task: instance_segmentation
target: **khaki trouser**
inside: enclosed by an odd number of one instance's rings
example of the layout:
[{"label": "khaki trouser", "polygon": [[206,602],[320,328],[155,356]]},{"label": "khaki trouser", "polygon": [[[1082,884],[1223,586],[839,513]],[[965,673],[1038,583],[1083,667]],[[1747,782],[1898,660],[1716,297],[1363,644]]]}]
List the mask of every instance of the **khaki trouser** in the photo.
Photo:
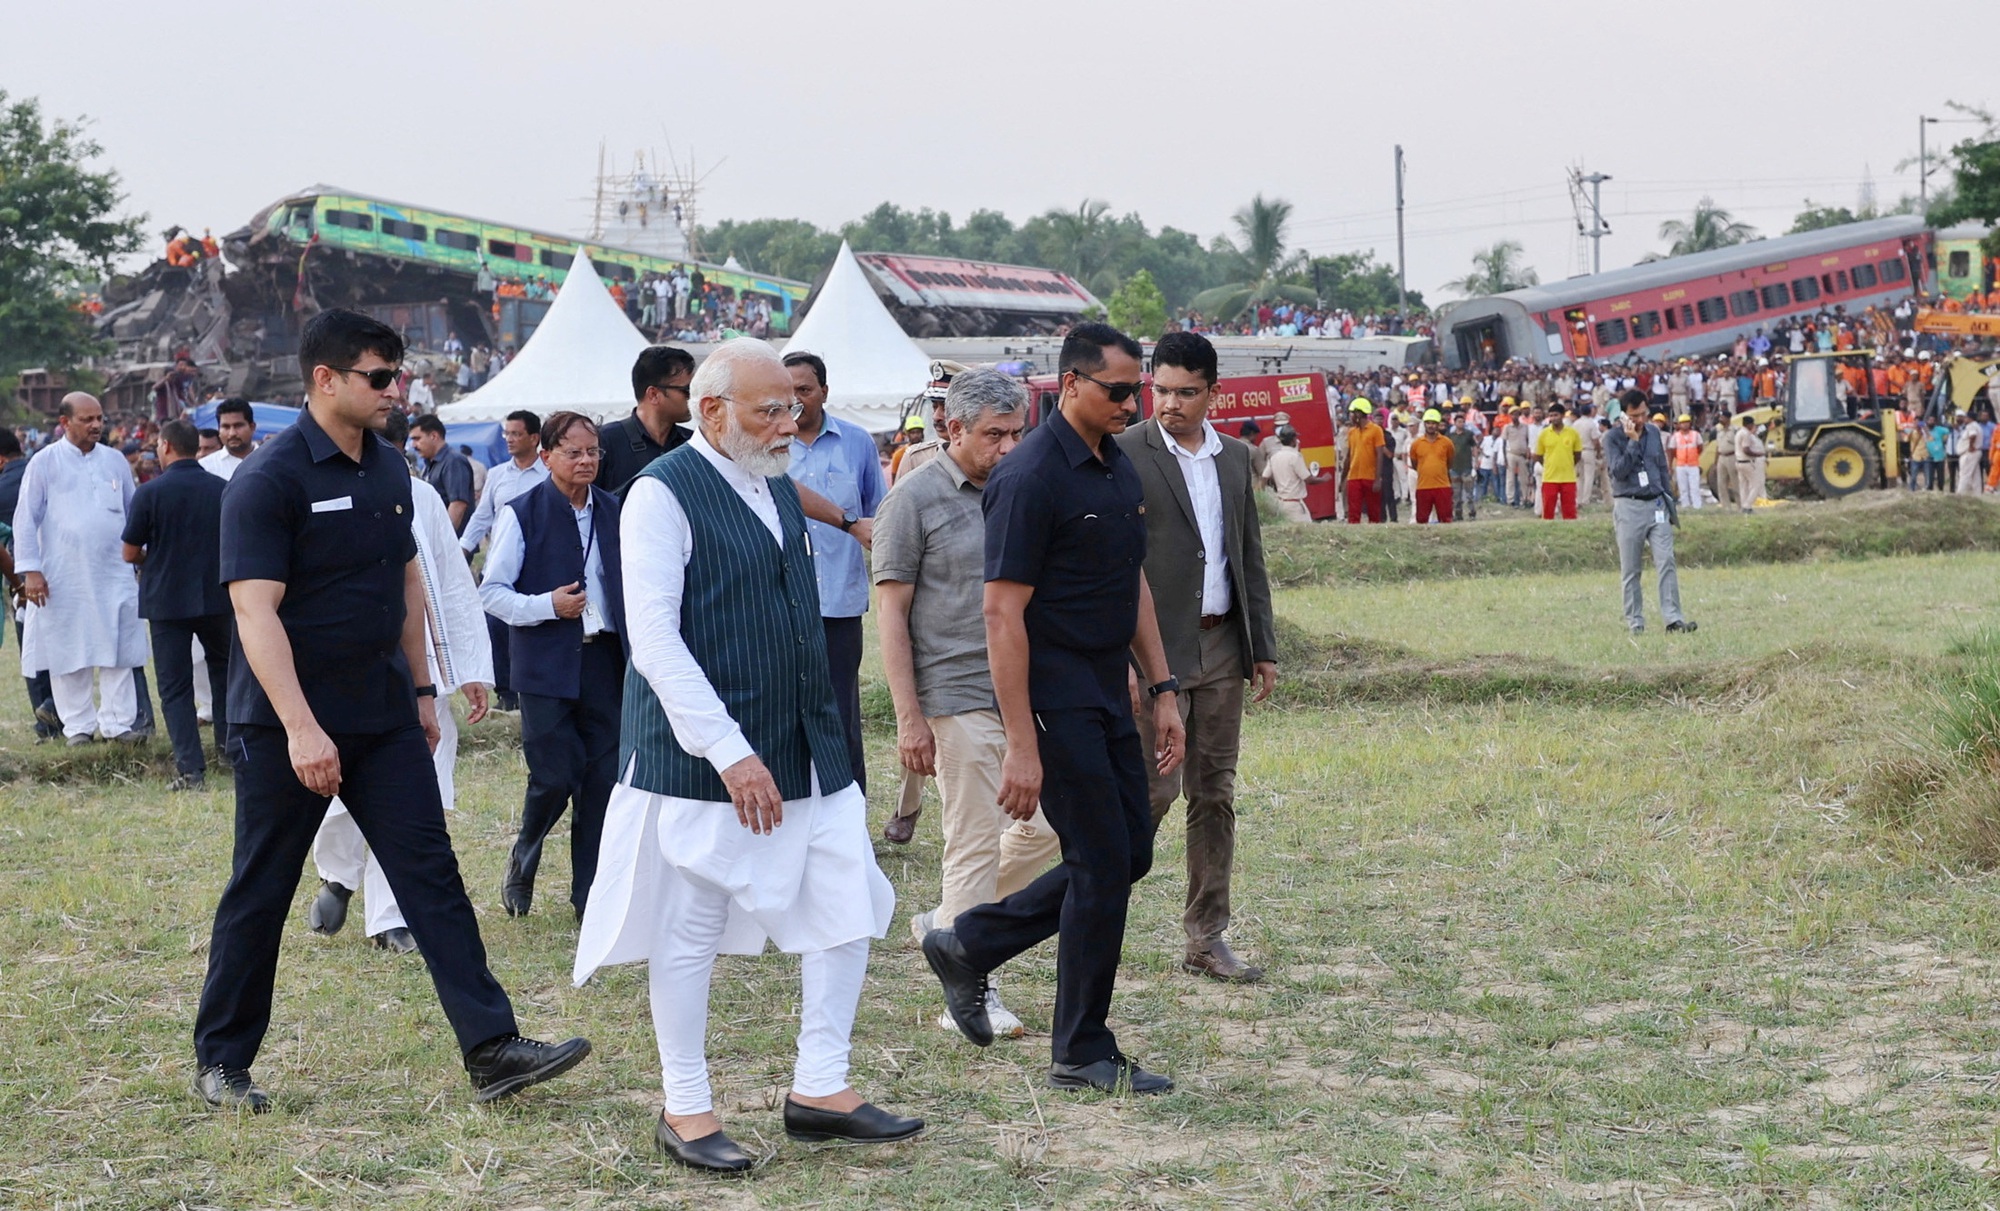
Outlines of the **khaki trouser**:
[{"label": "khaki trouser", "polygon": [[1288,500],[1281,498],[1276,502],[1281,515],[1292,521],[1306,523],[1311,523],[1313,519],[1305,500]]},{"label": "khaki trouser", "polygon": [[1579,459],[1578,486],[1578,505],[1582,506],[1591,502],[1597,486],[1599,460],[1594,455],[1586,453]]},{"label": "khaki trouser", "polygon": [[1506,489],[1506,504],[1516,504],[1532,501],[1535,496],[1530,461],[1526,455],[1509,452],[1506,457],[1507,484]]},{"label": "khaki trouser", "polygon": [[1242,630],[1239,606],[1224,623],[1201,633],[1199,670],[1173,670],[1180,683],[1178,704],[1187,735],[1184,767],[1165,777],[1153,772],[1156,741],[1149,704],[1143,704],[1137,717],[1149,771],[1149,799],[1156,829],[1184,791],[1187,799],[1187,891],[1183,923],[1190,953],[1202,953],[1226,932],[1230,921],[1230,889],[1235,839],[1234,783],[1238,761],[1246,684],[1241,652]]},{"label": "khaki trouser", "polygon": [[1738,492],[1737,475],[1737,465],[1732,455],[1728,457],[1718,457],[1713,464],[1714,480],[1714,489],[1719,505],[1726,506],[1735,501]]},{"label": "khaki trouser", "polygon": [[997,804],[1003,762],[1007,749],[1005,730],[998,711],[984,710],[927,719],[935,737],[937,780],[942,806],[943,849],[941,896],[932,925],[948,929],[962,911],[978,905],[996,901],[1027,885],[1058,858],[1059,840],[1039,809],[1026,821],[1014,821]]},{"label": "khaki trouser", "polygon": [[1738,493],[1742,509],[1747,512],[1753,508],[1756,501],[1762,497],[1766,479],[1766,459],[1738,460],[1735,465]]}]

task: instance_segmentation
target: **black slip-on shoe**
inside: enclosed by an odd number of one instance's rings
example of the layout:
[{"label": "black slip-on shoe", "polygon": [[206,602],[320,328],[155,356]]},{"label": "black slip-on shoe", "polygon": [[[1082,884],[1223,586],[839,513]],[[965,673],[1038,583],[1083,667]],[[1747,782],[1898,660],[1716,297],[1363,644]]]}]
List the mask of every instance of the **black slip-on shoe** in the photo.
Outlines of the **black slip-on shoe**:
[{"label": "black slip-on shoe", "polygon": [[987,973],[976,970],[968,960],[962,945],[952,929],[933,929],[924,936],[921,946],[927,961],[942,984],[947,1009],[963,1035],[977,1046],[991,1046],[994,1036],[987,1008]]},{"label": "black slip-on shoe", "polygon": [[558,1044],[549,1044],[515,1035],[504,1035],[480,1044],[465,1055],[465,1067],[476,1091],[475,1101],[486,1102],[509,1096],[534,1084],[549,1080],[566,1072],[590,1054],[592,1047],[587,1039],[577,1037]]},{"label": "black slip-on shoe", "polygon": [[1698,624],[1691,620],[1683,620],[1666,624],[1665,630],[1670,633],[1691,633],[1698,630]]},{"label": "black slip-on shoe", "polygon": [[410,954],[418,952],[418,945],[410,931],[405,927],[393,927],[373,936],[370,940],[377,949],[387,950],[399,954]]},{"label": "black slip-on shoe", "polygon": [[1069,1090],[1089,1089],[1115,1094],[1125,1088],[1138,1095],[1168,1092],[1175,1086],[1171,1078],[1145,1070],[1127,1057],[1117,1056],[1083,1065],[1051,1064],[1046,1082],[1053,1088]]},{"label": "black slip-on shoe", "polygon": [[221,1065],[208,1065],[199,1069],[192,1083],[193,1091],[212,1108],[265,1113],[271,1109],[270,1097],[254,1082],[247,1069],[225,1067]]},{"label": "black slip-on shoe", "polygon": [[656,1124],[655,1147],[674,1162],[693,1169],[722,1173],[741,1173],[753,1168],[754,1161],[729,1137],[721,1130],[693,1140],[683,1140],[668,1124],[663,1114]]},{"label": "black slip-on shoe", "polygon": [[326,936],[335,935],[343,928],[353,890],[336,882],[324,880],[308,910],[308,925],[313,932]]},{"label": "black slip-on shoe", "polygon": [[787,1095],[784,1105],[783,1118],[787,1137],[800,1142],[823,1142],[834,1141],[858,1144],[886,1143],[910,1138],[922,1132],[926,1125],[924,1119],[895,1115],[866,1102],[852,1112],[838,1112],[802,1105]]}]

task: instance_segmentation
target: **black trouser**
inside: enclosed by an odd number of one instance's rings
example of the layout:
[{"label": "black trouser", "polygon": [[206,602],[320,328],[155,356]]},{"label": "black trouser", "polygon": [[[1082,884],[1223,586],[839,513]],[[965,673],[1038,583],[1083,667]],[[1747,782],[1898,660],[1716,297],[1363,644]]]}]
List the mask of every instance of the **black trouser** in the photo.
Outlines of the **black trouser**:
[{"label": "black trouser", "polygon": [[136,710],[133,727],[134,731],[146,735],[156,730],[157,723],[152,705],[150,689],[145,667],[141,665],[133,669]]},{"label": "black trouser", "polygon": [[494,689],[503,709],[514,709],[513,700],[515,696],[511,681],[511,656],[507,625],[491,614],[486,614],[486,623],[493,656],[493,667],[495,676]]},{"label": "black trouser", "polygon": [[[341,768],[340,795],[388,878],[463,1052],[517,1029],[508,996],[487,968],[485,951],[448,834],[431,755],[422,730],[415,722],[382,734],[333,733]],[[234,868],[216,910],[207,972],[195,1025],[197,1063],[249,1068],[268,1028],[282,935],[304,863],[330,800],[301,785],[293,770],[283,728],[239,724],[230,728],[236,800]]]},{"label": "black trouser", "polygon": [[[48,672],[42,672],[23,675],[32,714],[45,705],[54,711],[52,688]],[[59,737],[63,734],[60,726],[51,728],[37,717],[34,721],[34,731],[39,738]],[[14,625],[19,651],[25,627],[17,615]]]},{"label": "black trouser", "polygon": [[572,886],[569,900],[579,911],[585,906],[596,868],[608,798],[616,781],[625,655],[618,636],[608,632],[583,645],[579,698],[567,699],[522,692],[520,698],[522,744],[529,772],[520,832],[514,849],[523,870],[531,879],[538,868],[543,842],[569,805],[574,804],[571,843]]},{"label": "black trouser", "polygon": [[228,663],[232,649],[232,615],[227,613],[193,618],[149,621],[155,666],[159,676],[161,705],[178,772],[187,775],[204,775],[206,767],[194,696],[192,641],[198,638],[204,648],[207,672],[212,692],[212,717],[218,751],[224,751],[227,741],[227,695]]},{"label": "black trouser", "polygon": [[1107,1020],[1121,952],[1131,885],[1149,871],[1154,849],[1147,776],[1138,729],[1129,714],[1098,709],[1039,710],[1035,714],[1043,773],[1041,807],[1061,842],[1062,862],[1005,900],[961,912],[953,926],[973,966],[988,972],[1053,935],[1060,935],[1057,958],[1057,987],[1052,1026],[1052,1058],[1059,1063],[1084,1065],[1120,1054]]},{"label": "black trouser", "polygon": [[863,620],[859,616],[848,618],[823,618],[833,692],[845,729],[853,777],[865,797],[867,790],[867,780],[860,718],[859,673],[863,650]]}]

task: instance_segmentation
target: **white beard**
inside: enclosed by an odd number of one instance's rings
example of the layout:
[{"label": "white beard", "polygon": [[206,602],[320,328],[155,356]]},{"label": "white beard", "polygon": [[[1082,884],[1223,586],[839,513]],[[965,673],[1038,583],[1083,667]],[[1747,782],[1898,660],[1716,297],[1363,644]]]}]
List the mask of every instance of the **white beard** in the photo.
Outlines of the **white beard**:
[{"label": "white beard", "polygon": [[738,417],[731,411],[721,442],[721,451],[749,475],[773,478],[787,474],[792,441],[788,438],[771,447],[763,447],[746,431]]}]

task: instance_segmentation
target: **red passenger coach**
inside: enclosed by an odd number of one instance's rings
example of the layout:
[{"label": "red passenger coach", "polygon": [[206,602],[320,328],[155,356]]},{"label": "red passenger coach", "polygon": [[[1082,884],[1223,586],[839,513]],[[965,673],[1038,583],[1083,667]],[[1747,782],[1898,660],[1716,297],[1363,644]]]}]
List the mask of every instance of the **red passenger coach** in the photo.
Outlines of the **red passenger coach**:
[{"label": "red passenger coach", "polygon": [[1896,216],[1662,260],[1456,304],[1445,316],[1440,341],[1449,367],[1496,365],[1510,359],[1549,364],[1571,361],[1661,360],[1726,351],[1738,339],[1792,317],[1840,308],[1855,316],[1869,307],[1891,307],[1922,287],[1930,236],[1920,216]]}]

